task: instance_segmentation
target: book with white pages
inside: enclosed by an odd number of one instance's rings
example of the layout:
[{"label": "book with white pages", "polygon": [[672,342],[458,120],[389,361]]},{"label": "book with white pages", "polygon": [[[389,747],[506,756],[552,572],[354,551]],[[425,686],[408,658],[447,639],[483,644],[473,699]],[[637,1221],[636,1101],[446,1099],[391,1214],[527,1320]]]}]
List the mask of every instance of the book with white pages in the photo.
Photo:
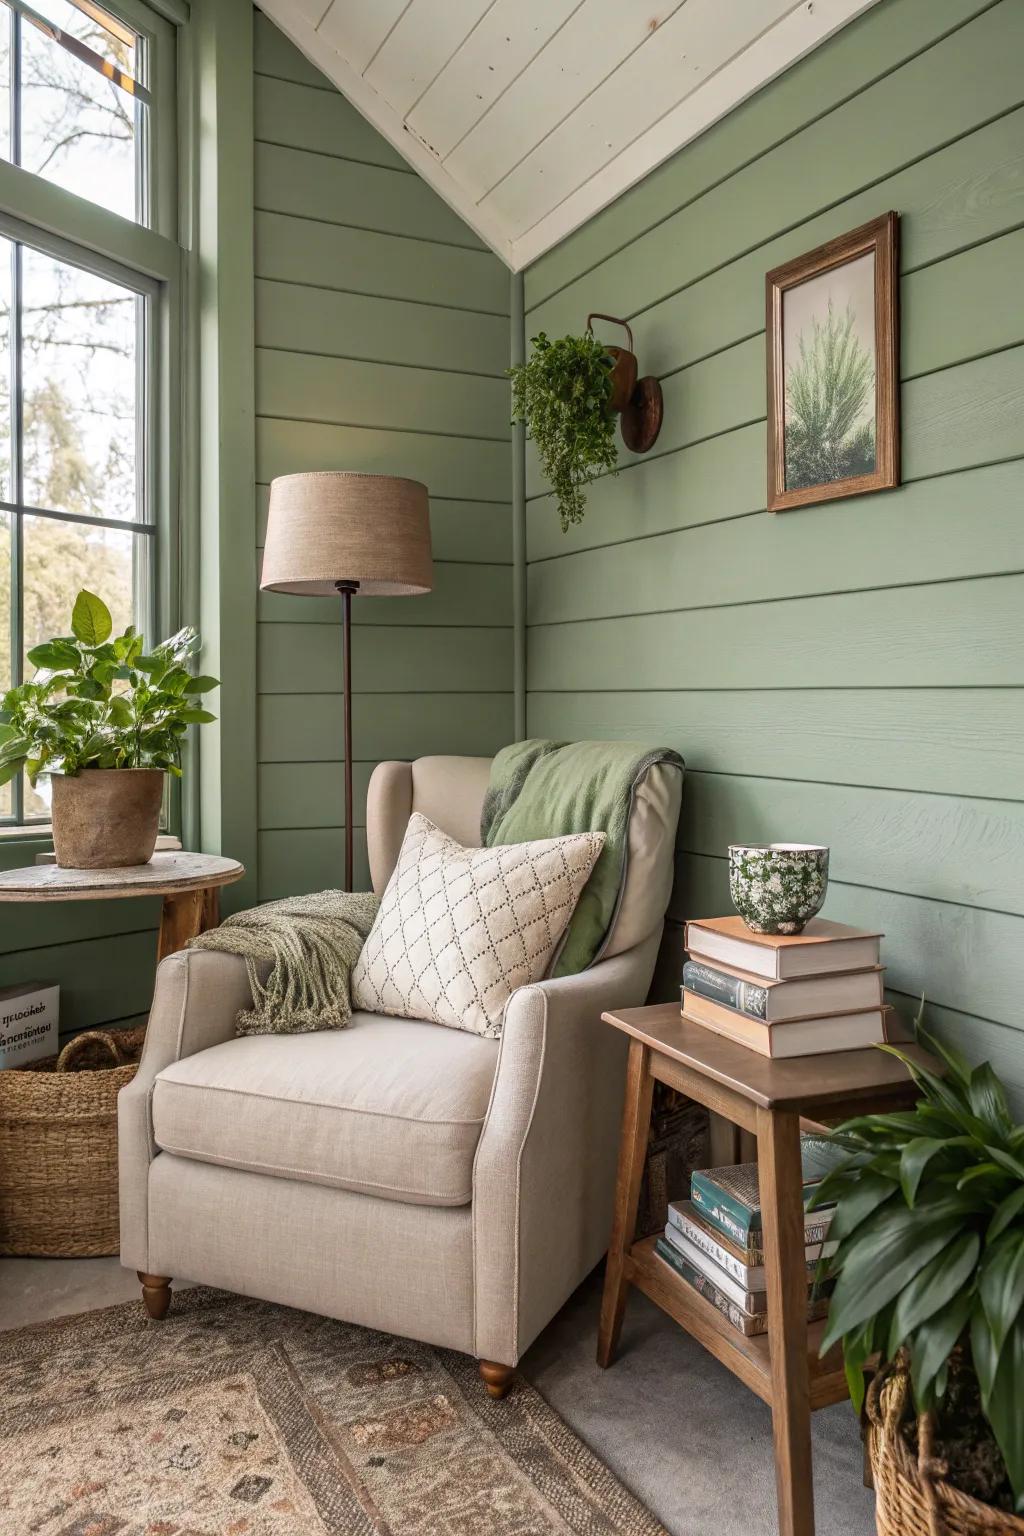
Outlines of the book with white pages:
[{"label": "book with white pages", "polygon": [[744,970],[756,976],[782,980],[796,977],[865,969],[878,965],[881,934],[868,932],[822,918],[813,918],[798,935],[771,935],[755,933],[736,915],[686,922],[685,948],[709,961]]},{"label": "book with white pages", "polygon": [[777,980],[759,976],[734,967],[726,969],[693,950],[683,969],[683,983],[690,991],[744,1015],[771,1023],[827,1016],[833,1014],[868,1010],[882,1006],[884,967],[875,966],[861,970]]},{"label": "book with white pages", "polygon": [[683,988],[682,1014],[706,1028],[764,1056],[781,1059],[862,1049],[887,1042],[891,1037],[886,1021],[892,1010],[885,1006],[854,1013],[828,1015],[818,1018],[771,1023],[739,1013]]}]

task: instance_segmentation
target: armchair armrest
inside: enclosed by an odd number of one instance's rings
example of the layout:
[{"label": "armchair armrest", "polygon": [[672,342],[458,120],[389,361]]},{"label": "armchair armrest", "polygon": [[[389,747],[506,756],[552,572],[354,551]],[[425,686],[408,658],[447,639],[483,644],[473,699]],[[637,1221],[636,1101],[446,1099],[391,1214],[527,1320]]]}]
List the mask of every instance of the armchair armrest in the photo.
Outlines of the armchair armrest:
[{"label": "armchair armrest", "polygon": [[148,1271],[147,1193],[149,1166],[158,1151],[152,1136],[151,1102],[154,1080],[166,1066],[233,1037],[237,1012],[252,1003],[245,961],[241,957],[212,951],[182,951],[165,959],[157,968],[155,990],[141,1063],[135,1078],[118,1095],[119,1192],[122,1264]]},{"label": "armchair armrest", "polygon": [[625,1069],[625,1042],[620,1033],[600,1023],[603,1010],[642,1004],[649,987],[661,934],[657,931],[644,942],[577,975],[552,979],[517,990],[508,1001],[495,1080],[474,1166],[473,1221],[477,1356],[512,1365],[606,1250],[610,1228]]}]

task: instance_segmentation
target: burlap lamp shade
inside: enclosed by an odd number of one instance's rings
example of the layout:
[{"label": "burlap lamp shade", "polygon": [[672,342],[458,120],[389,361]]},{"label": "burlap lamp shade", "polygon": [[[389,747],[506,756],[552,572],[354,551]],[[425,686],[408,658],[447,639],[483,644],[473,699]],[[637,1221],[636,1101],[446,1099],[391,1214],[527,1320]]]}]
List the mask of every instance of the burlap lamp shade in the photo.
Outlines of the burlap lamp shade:
[{"label": "burlap lamp shade", "polygon": [[351,890],[353,858],[351,829],[353,824],[351,690],[351,601],[353,596],[415,596],[431,591],[432,565],[427,488],[422,483],[404,478],[344,471],[297,473],[272,481],[260,587],[275,592],[311,596],[339,596],[342,602],[345,835],[345,888]]},{"label": "burlap lamp shade", "polygon": [[300,473],[277,478],[272,482],[261,581],[263,589],[306,595],[335,595],[339,581],[356,583],[361,596],[403,596],[427,593],[433,582],[427,487],[416,481],[397,477],[339,471]]}]

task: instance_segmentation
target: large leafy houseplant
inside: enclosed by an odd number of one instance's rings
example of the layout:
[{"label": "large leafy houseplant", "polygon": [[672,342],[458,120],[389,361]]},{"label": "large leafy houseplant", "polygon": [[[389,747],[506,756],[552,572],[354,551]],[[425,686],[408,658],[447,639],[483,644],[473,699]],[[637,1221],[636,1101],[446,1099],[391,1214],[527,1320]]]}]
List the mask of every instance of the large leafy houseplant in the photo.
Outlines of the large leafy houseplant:
[{"label": "large leafy houseplant", "polygon": [[[894,1046],[883,1047],[904,1061],[921,1095],[915,1109],[853,1118],[833,1133],[848,1154],[816,1190],[812,1205],[837,1204],[829,1235],[839,1243],[830,1268],[837,1277],[822,1352],[841,1339],[851,1394],[858,1409],[864,1399],[864,1365],[877,1353],[882,1366],[899,1356],[908,1358],[917,1413],[934,1414],[940,1435],[980,1440],[990,1431],[998,1448],[988,1459],[999,1467],[993,1486],[979,1495],[1024,1511],[1024,1126],[1014,1124],[1002,1085],[988,1062],[972,1068],[958,1052],[925,1034],[918,1015],[918,1041],[945,1063],[945,1076],[937,1075]],[[981,1413],[965,1419],[962,1410],[975,1378]],[[971,1455],[946,1459],[970,1465]]]},{"label": "large leafy houseplant", "polygon": [[544,473],[555,494],[563,532],[583,519],[585,503],[584,487],[602,472],[616,472],[617,462],[614,414],[610,406],[616,357],[589,333],[552,340],[542,331],[532,341],[530,358],[510,370],[513,398],[513,421],[526,421],[529,436],[535,443]]},{"label": "large leafy houseplant", "polygon": [[200,643],[194,628],[184,628],[146,653],[142,636],[131,626],[112,639],[112,616],[100,597],[85,590],[78,593],[71,618],[71,634],[46,641],[28,652],[28,659],[37,670],[34,678],[6,691],[0,711],[0,787],[24,768],[33,786],[41,773],[75,775],[84,769],[154,768],[180,775],[181,744],[189,726],[216,718],[202,706],[201,696],[219,686],[217,678],[192,675],[189,664]]}]

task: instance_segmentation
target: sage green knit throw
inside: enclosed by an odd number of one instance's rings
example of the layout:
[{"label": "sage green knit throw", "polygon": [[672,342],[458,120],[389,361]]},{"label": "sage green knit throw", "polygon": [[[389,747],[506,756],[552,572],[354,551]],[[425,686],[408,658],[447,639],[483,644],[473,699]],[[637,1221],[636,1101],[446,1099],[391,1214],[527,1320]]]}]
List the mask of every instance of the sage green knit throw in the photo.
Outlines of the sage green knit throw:
[{"label": "sage green knit throw", "polygon": [[189,948],[238,954],[245,960],[254,1003],[237,1014],[236,1027],[238,1035],[293,1033],[345,1028],[351,1019],[350,974],[378,910],[379,899],[371,894],[330,890],[286,898],[228,916],[221,925],[190,941]]}]

